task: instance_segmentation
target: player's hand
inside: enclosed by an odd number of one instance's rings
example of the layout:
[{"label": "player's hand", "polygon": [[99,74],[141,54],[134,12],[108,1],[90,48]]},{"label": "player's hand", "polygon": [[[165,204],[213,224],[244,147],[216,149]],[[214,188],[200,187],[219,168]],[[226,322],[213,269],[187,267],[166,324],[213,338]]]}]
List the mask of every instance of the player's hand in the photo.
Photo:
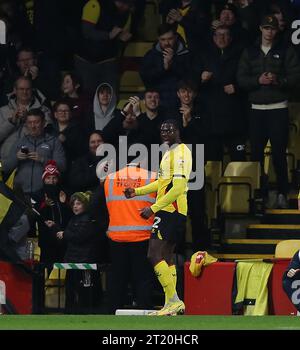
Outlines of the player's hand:
[{"label": "player's hand", "polygon": [[140,216],[145,219],[148,219],[149,218],[154,214],[151,208],[149,207],[145,207],[141,209],[139,209],[140,213]]},{"label": "player's hand", "polygon": [[136,196],[134,188],[126,188],[124,191],[125,197],[128,199],[132,198]]},{"label": "player's hand", "polygon": [[287,274],[287,276],[291,278],[292,276],[293,278],[295,274],[300,271],[300,269],[290,269]]}]

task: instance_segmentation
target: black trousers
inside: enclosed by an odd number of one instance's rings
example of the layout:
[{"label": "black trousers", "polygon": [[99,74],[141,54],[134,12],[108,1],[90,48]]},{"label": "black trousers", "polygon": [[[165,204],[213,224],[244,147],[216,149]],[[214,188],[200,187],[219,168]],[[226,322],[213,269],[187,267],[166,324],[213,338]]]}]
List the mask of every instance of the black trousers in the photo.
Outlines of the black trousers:
[{"label": "black trousers", "polygon": [[289,128],[289,116],[287,107],[282,109],[266,110],[257,110],[251,109],[249,121],[249,129],[251,149],[251,161],[260,161],[263,167],[264,161],[264,150],[269,138],[272,148],[272,157],[277,180],[278,193],[288,194],[288,170],[286,156],[286,150],[288,142]]},{"label": "black trousers", "polygon": [[137,304],[136,308],[143,309],[152,309],[153,307],[152,301],[153,285],[155,278],[153,269],[147,257],[148,247],[148,241],[136,242],[116,242],[110,240],[111,264],[111,270],[108,276],[108,288],[109,310],[113,315],[118,308],[123,308],[127,301],[128,289],[129,282],[132,288],[134,300]]},{"label": "black trousers", "polygon": [[65,288],[66,286],[66,291],[65,314],[86,314],[99,313],[99,309],[101,304],[102,298],[102,287],[100,275],[100,272],[95,270],[67,270],[66,277]]},{"label": "black trousers", "polygon": [[209,134],[205,143],[205,159],[213,161],[222,161],[224,153],[224,146],[226,146],[228,150],[231,161],[245,161],[246,157],[245,152],[245,138],[243,135],[233,134]]}]

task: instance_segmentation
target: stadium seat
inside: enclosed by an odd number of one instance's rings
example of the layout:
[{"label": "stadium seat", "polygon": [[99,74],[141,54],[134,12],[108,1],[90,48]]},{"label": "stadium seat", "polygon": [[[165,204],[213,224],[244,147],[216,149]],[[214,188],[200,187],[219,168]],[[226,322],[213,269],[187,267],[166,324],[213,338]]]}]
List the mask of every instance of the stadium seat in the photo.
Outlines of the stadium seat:
[{"label": "stadium seat", "polygon": [[59,310],[63,308],[65,304],[65,284],[66,270],[54,269],[53,269],[48,277],[45,281],[45,306],[46,308],[57,309]]},{"label": "stadium seat", "polygon": [[219,179],[217,189],[217,200],[219,213],[228,214],[246,214],[251,212],[251,201],[255,196],[255,190],[259,189],[260,185],[260,177],[261,171],[259,162],[230,162],[227,166],[224,172],[224,176]]},{"label": "stadium seat", "polygon": [[129,42],[127,46],[125,48],[123,55],[123,57],[129,57],[142,58],[153,46],[153,42]]},{"label": "stadium seat", "polygon": [[147,0],[145,8],[144,15],[137,33],[139,39],[145,41],[156,41],[158,36],[157,31],[158,27],[161,23],[162,21],[161,16],[159,12],[158,1],[154,0]]},{"label": "stadium seat", "polygon": [[143,82],[140,77],[139,72],[135,71],[125,71],[121,76],[120,81],[119,92],[121,93],[128,93],[131,97],[133,93],[136,93],[143,92],[145,89]]},{"label": "stadium seat", "polygon": [[117,105],[118,110],[119,109],[123,109],[126,104],[127,102],[128,104],[128,99],[123,99],[119,100],[119,101]]},{"label": "stadium seat", "polygon": [[246,162],[230,162],[227,166],[224,172],[224,177],[250,177],[253,188],[253,189],[257,189],[261,186],[260,185],[261,167],[259,162],[253,162],[250,161]]},{"label": "stadium seat", "polygon": [[276,245],[275,254],[275,258],[292,258],[296,251],[300,249],[300,240],[283,240]]},{"label": "stadium seat", "polygon": [[207,161],[206,165],[205,166],[205,182],[213,191],[217,188],[218,182],[222,175],[222,162],[220,161]]}]

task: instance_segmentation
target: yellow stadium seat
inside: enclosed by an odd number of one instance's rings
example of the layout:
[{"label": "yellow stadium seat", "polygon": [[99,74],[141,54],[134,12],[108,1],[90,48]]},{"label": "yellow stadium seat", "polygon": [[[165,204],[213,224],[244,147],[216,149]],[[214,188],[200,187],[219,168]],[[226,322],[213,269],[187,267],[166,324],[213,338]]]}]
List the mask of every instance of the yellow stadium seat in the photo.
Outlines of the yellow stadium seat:
[{"label": "yellow stadium seat", "polygon": [[218,180],[217,195],[218,193],[217,200],[218,206],[220,213],[235,214],[246,214],[251,212],[251,200],[254,199],[255,194],[255,190],[259,189],[260,185],[260,181],[261,171],[259,162],[230,162],[227,166],[222,177]]},{"label": "yellow stadium seat", "polygon": [[214,190],[217,188],[218,182],[222,175],[222,162],[220,161],[207,161],[206,165],[205,166],[205,174],[206,184],[207,184]]},{"label": "yellow stadium seat", "polygon": [[260,185],[261,167],[259,162],[254,162],[249,161],[245,162],[230,162],[227,166],[224,172],[224,176],[227,177],[229,176],[234,177],[249,177],[252,179],[251,182],[253,189],[257,189],[261,186]]},{"label": "yellow stadium seat", "polygon": [[141,24],[138,29],[138,33],[137,34],[139,39],[146,41],[156,41],[158,36],[157,30],[162,20],[161,16],[159,12],[158,3],[156,0],[147,0],[146,4],[143,18],[141,22]]},{"label": "yellow stadium seat", "polygon": [[48,278],[46,278],[45,285],[45,307],[50,308],[60,309],[64,307],[65,303],[65,286],[66,270],[54,269],[53,269],[50,274]]},{"label": "yellow stadium seat", "polygon": [[119,109],[123,109],[126,104],[128,103],[128,99],[120,99],[117,105],[118,110]]},{"label": "yellow stadium seat", "polygon": [[283,240],[276,245],[275,254],[275,258],[292,258],[295,253],[300,249],[300,240]]},{"label": "yellow stadium seat", "polygon": [[145,88],[138,71],[130,71],[128,70],[123,72],[120,79],[120,84],[119,89],[120,93],[124,93],[125,92],[130,94],[131,93],[136,93],[145,91]]},{"label": "yellow stadium seat", "polygon": [[251,196],[252,189],[251,182],[251,178],[245,177],[229,177],[227,178],[222,178],[222,182],[219,183],[218,188],[218,205],[221,213],[232,214],[246,214],[250,213],[250,209],[252,194]]},{"label": "yellow stadium seat", "polygon": [[123,54],[123,57],[133,57],[142,58],[153,46],[153,42],[129,42],[126,47]]}]

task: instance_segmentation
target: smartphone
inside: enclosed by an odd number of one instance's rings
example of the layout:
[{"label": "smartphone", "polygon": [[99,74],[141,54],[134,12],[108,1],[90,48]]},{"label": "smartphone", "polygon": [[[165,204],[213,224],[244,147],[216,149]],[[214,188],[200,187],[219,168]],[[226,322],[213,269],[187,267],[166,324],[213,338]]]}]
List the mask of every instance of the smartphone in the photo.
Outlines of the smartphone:
[{"label": "smartphone", "polygon": [[28,154],[29,152],[29,151],[28,147],[24,146],[21,146],[21,152],[25,154]]}]

